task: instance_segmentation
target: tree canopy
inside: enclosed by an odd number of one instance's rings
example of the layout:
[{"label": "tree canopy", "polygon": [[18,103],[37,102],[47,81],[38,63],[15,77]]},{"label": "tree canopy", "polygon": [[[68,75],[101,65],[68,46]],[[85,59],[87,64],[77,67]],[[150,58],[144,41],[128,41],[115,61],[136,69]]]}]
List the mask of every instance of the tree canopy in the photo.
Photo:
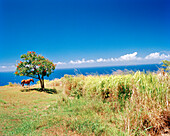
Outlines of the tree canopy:
[{"label": "tree canopy", "polygon": [[22,61],[21,61],[17,64],[17,68],[16,69],[15,74],[19,76],[26,76],[38,79],[40,80],[42,90],[44,87],[44,76],[50,77],[48,76],[55,70],[56,64],[55,64],[51,61],[47,60],[49,59],[44,58],[44,56],[40,55],[39,56],[36,52],[32,51],[33,52],[29,51],[28,50],[27,54],[25,54],[21,55],[21,57]]}]

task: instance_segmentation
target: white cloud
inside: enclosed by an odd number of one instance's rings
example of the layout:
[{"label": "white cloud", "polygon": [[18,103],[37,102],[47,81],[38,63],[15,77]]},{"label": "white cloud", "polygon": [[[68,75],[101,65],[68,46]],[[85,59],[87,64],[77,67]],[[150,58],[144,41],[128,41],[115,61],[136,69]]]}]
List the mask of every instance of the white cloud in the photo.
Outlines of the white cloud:
[{"label": "white cloud", "polygon": [[74,61],[72,60],[68,63],[73,64],[77,64],[88,63],[92,63],[96,61],[92,60],[86,60],[83,58],[82,60],[78,60]]},{"label": "white cloud", "polygon": [[75,62],[71,60],[69,63],[72,64],[76,63]]},{"label": "white cloud", "polygon": [[95,60],[98,62],[103,62],[103,58],[101,58],[99,59]]},{"label": "white cloud", "polygon": [[65,65],[67,63],[63,62],[58,62],[54,64],[61,65]]},{"label": "white cloud", "polygon": [[114,58],[110,58],[106,59],[100,58],[101,59],[97,59],[96,62],[108,62],[115,61],[115,59]]},{"label": "white cloud", "polygon": [[[111,66],[111,64],[114,65],[116,63],[116,65],[120,64],[121,66],[121,62],[125,62],[129,61],[127,62],[133,61],[131,62],[142,60],[142,59],[141,57],[137,57],[137,52],[135,52],[133,53],[124,55],[117,58],[101,58],[94,60],[85,60],[84,58],[81,60],[75,60],[77,61],[71,60],[68,64],[80,65],[82,66],[81,64],[91,63],[91,66],[100,65],[102,65],[98,63],[100,63],[105,64],[103,63],[108,64],[110,63]],[[115,63],[113,63],[114,61]],[[129,64],[128,62],[127,64]]]},{"label": "white cloud", "polygon": [[14,71],[16,67],[14,66],[16,65],[3,65],[1,66],[0,67],[0,71]]},{"label": "white cloud", "polygon": [[[120,65],[139,64],[158,64],[161,60],[166,59],[166,60],[170,60],[170,52],[161,52],[149,53],[151,54],[144,56],[146,57],[140,57],[136,56],[139,54],[136,52],[134,52],[130,54],[126,54],[121,56],[117,58],[100,58],[95,60],[91,59],[86,61],[84,57],[82,60],[72,60],[68,62],[60,62],[60,61],[53,64],[57,64],[58,68],[66,68],[70,67],[70,68],[74,67],[73,65],[77,66],[75,67],[80,67],[97,66],[109,66]],[[16,67],[13,63],[12,65],[8,64],[9,65],[2,64],[0,67],[0,71],[13,71],[17,68]]]},{"label": "white cloud", "polygon": [[8,67],[6,66],[1,66],[2,69],[6,69]]},{"label": "white cloud", "polygon": [[139,59],[137,56],[136,58],[137,52],[135,52],[131,54],[127,54],[120,57],[119,60],[122,61],[136,60],[140,60]]},{"label": "white cloud", "polygon": [[117,61],[115,62],[120,61],[124,61],[137,60],[141,60],[142,58],[136,56],[137,54],[137,52],[135,52],[131,54],[128,54],[121,56],[118,58],[111,58],[105,59],[101,58],[96,60],[96,62],[112,62]]},{"label": "white cloud", "polygon": [[127,61],[138,60],[142,60],[142,58],[141,57],[137,57],[137,52],[135,52],[131,54],[127,54],[122,56],[118,58],[115,58],[116,61]]},{"label": "white cloud", "polygon": [[96,62],[93,60],[88,60],[85,62],[90,63]]},{"label": "white cloud", "polygon": [[159,52],[152,53],[143,58],[141,57],[137,57],[137,54],[139,53],[135,52],[131,54],[128,54],[121,56],[118,58],[110,58],[106,59],[102,58],[97,59],[96,62],[100,63],[101,62],[123,62],[130,61],[128,62],[133,61],[137,61],[135,62],[139,61],[142,62],[142,61],[144,62],[149,59],[150,60],[155,60],[156,62],[156,59],[159,63],[160,59],[164,60],[162,59],[170,59],[170,54],[166,54],[166,56],[164,53],[160,54]]},{"label": "white cloud", "polygon": [[165,54],[161,54],[158,52],[154,52],[156,53],[152,53],[146,56],[145,59],[166,59],[170,58],[170,54],[166,55]]}]

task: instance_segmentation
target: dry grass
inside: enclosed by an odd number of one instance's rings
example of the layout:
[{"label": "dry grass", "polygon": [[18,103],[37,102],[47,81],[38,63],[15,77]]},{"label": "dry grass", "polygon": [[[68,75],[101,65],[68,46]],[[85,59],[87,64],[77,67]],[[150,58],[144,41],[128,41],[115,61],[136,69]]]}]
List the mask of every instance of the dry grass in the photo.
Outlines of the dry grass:
[{"label": "dry grass", "polygon": [[[77,76],[66,76],[61,79],[63,83],[63,88],[67,95],[71,96],[82,97],[88,97],[92,99],[96,97],[103,100],[103,102],[109,102],[111,106],[110,108],[114,109],[114,118],[117,118],[112,120],[113,125],[116,124],[124,131],[131,135],[143,135],[146,133],[152,135],[158,135],[166,133],[170,133],[169,129],[170,125],[168,122],[170,122],[170,111],[169,106],[170,98],[169,100],[170,92],[170,77],[168,73],[164,74],[160,73],[159,74],[153,73],[146,73],[137,72],[132,74],[111,75],[91,76],[93,75],[85,76],[81,75]],[[117,119],[121,119],[118,122]]]},{"label": "dry grass", "polygon": [[[170,111],[169,106],[170,98],[169,100],[170,92],[170,80],[169,75],[165,77],[154,73],[146,73],[137,72],[132,74],[124,74],[93,76],[92,75],[86,76],[81,75],[75,77],[67,75],[60,80],[46,81],[45,84],[48,89],[44,92],[40,92],[38,88],[39,84],[31,86],[30,88],[23,88],[17,85],[0,87],[0,105],[2,110],[0,110],[0,134],[5,135],[84,135],[99,135],[103,136],[106,135],[110,136],[115,135],[140,135],[138,136],[145,135],[162,135],[164,136],[170,134]],[[55,90],[57,94],[53,94]]]}]

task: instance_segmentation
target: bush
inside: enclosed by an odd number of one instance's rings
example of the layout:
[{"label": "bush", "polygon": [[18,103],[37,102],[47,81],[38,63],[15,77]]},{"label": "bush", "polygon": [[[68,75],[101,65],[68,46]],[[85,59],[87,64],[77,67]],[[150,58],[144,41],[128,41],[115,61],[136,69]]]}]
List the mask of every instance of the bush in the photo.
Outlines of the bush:
[{"label": "bush", "polygon": [[10,82],[9,81],[8,86],[13,87],[21,86],[19,84]]}]

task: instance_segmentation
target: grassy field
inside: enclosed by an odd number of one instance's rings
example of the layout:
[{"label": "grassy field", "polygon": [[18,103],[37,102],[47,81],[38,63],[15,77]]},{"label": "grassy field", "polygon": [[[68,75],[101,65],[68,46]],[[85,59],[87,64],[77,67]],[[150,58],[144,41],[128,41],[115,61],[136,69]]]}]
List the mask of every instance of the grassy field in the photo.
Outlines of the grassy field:
[{"label": "grassy field", "polygon": [[57,135],[61,136],[70,135],[97,135],[95,136],[103,135],[114,136],[118,135],[122,136],[135,135],[169,135],[170,119],[169,99],[170,93],[170,81],[169,74],[165,75],[162,74],[146,73],[137,72],[132,74],[112,75],[92,75],[86,76],[80,75],[74,76],[66,75],[62,79],[51,81],[46,81],[46,90],[42,92],[38,89],[38,85],[31,86],[30,88],[23,88],[16,84],[15,85],[11,84],[7,86],[0,87],[0,135]]}]

